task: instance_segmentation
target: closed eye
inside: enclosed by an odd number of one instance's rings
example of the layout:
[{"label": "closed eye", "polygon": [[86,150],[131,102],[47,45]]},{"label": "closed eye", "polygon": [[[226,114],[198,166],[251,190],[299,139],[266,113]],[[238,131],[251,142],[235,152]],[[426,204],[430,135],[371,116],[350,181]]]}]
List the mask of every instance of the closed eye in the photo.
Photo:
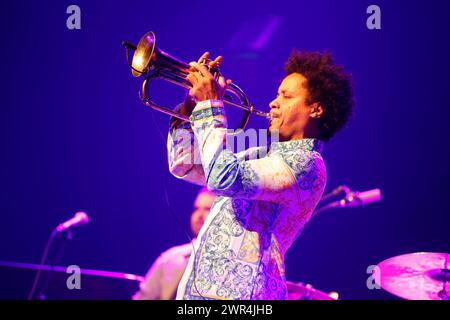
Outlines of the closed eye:
[{"label": "closed eye", "polygon": [[[282,97],[288,99],[292,98],[292,96],[288,94],[284,93],[281,93]],[[280,95],[280,93],[277,93],[276,97],[277,99]]]}]

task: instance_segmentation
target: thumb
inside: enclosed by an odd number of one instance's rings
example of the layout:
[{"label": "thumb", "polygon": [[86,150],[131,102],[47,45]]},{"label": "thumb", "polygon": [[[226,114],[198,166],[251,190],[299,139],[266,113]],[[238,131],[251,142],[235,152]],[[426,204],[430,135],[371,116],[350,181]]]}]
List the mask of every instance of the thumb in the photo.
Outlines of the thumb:
[{"label": "thumb", "polygon": [[196,99],[195,94],[193,89],[192,87],[189,91],[188,95],[192,103],[196,103],[197,102]]},{"label": "thumb", "polygon": [[222,76],[220,76],[218,80],[219,85],[223,88],[227,88],[232,82],[232,80],[228,79],[229,80],[224,80],[226,79]]}]

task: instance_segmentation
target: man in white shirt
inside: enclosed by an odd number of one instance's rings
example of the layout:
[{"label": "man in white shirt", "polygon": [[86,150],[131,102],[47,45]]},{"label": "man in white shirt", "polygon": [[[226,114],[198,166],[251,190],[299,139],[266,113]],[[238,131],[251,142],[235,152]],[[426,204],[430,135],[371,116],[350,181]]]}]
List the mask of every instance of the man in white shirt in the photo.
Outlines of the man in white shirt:
[{"label": "man in white shirt", "polygon": [[[149,270],[144,280],[140,285],[140,290],[133,296],[133,300],[170,300],[175,298],[178,285],[184,272],[193,248],[192,243],[187,243],[182,245],[173,247],[162,253],[153,264]],[[201,188],[194,203],[194,210],[191,216],[190,222],[192,235],[196,238],[216,198],[216,196],[205,188]]]}]

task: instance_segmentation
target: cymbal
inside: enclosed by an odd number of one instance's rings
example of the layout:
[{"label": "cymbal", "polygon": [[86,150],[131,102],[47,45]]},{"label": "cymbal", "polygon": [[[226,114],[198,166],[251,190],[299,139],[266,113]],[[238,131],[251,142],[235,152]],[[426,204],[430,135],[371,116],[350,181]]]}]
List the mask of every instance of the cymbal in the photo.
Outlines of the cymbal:
[{"label": "cymbal", "polygon": [[379,275],[374,277],[375,281],[385,290],[399,297],[410,300],[450,300],[450,254],[444,253],[437,253],[419,252],[415,253],[401,255],[387,259],[378,264],[379,270]]}]

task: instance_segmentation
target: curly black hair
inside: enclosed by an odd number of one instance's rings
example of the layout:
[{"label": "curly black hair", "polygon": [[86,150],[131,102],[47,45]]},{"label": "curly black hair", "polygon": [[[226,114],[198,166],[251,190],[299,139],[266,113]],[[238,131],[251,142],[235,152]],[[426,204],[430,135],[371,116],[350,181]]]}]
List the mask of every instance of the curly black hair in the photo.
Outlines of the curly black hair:
[{"label": "curly black hair", "polygon": [[301,52],[295,49],[290,55],[285,65],[285,69],[286,75],[294,73],[302,74],[307,80],[306,87],[308,91],[309,95],[307,102],[309,104],[317,102],[323,106],[324,110],[324,114],[321,118],[319,124],[319,140],[328,141],[339,130],[343,128],[348,121],[353,112],[355,104],[353,96],[353,89],[352,78],[350,74],[345,73],[343,67],[335,64],[332,55],[328,52]]}]

